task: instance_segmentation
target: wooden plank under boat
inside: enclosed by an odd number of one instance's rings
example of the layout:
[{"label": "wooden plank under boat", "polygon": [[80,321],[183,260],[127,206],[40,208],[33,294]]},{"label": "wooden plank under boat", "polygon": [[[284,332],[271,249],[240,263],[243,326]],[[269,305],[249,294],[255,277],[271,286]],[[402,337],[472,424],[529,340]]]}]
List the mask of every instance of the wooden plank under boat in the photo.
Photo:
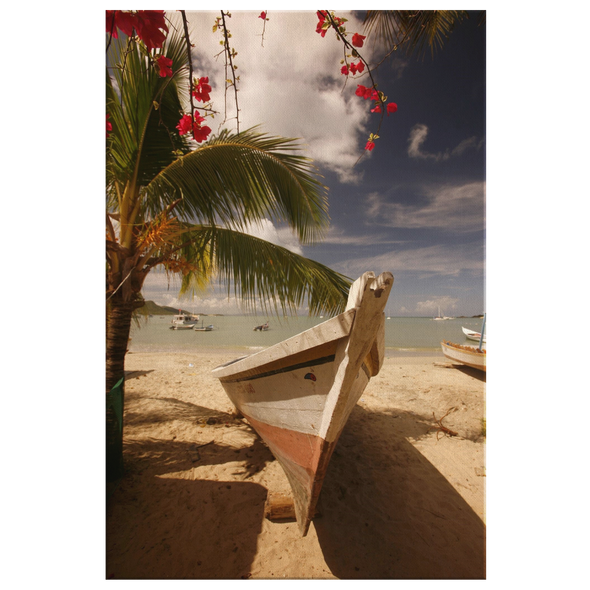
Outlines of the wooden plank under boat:
[{"label": "wooden plank under boat", "polygon": [[446,341],[440,343],[444,356],[451,360],[486,372],[486,351],[479,350],[478,348],[456,344]]},{"label": "wooden plank under boat", "polygon": [[231,401],[266,443],[285,471],[292,490],[297,521],[303,537],[307,534],[333,450],[353,408],[361,396],[371,377],[377,375],[383,363],[384,347],[384,311],[393,283],[393,275],[387,271],[377,277],[370,271],[362,275],[351,287],[346,308],[343,313],[300,334],[250,356],[240,358],[215,368],[213,373],[220,381]]}]

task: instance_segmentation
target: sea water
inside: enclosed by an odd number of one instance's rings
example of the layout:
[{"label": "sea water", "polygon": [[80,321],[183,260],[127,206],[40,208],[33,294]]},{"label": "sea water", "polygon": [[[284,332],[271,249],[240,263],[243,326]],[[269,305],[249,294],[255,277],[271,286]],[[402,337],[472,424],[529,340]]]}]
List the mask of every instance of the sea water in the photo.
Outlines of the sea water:
[{"label": "sea water", "polygon": [[[172,315],[156,316],[143,317],[132,324],[129,351],[134,352],[189,352],[204,349],[244,349],[246,354],[268,347],[296,335],[325,321],[330,318],[302,316],[283,318],[260,316],[202,316],[198,326],[214,325],[214,329],[210,331],[170,330]],[[445,320],[434,320],[430,318],[400,317],[392,317],[385,320],[385,348],[400,353],[424,353],[439,352],[441,341],[446,340],[461,344],[477,346],[476,342],[467,340],[462,331],[462,326],[480,332],[482,323],[481,318],[460,318]],[[255,327],[266,322],[270,323],[268,331],[254,331]]]}]

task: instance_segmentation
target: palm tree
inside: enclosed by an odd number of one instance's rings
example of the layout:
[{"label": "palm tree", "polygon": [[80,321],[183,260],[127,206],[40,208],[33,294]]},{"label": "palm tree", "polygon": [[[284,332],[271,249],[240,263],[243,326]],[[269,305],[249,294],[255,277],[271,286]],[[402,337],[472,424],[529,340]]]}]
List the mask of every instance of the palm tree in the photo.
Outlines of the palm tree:
[{"label": "palm tree", "polygon": [[[392,10],[386,11],[370,10],[365,14],[364,25],[367,36],[374,35],[382,43],[392,49],[403,48],[409,54],[417,50],[418,55],[424,55],[428,47],[432,54],[443,46],[456,24],[469,17],[468,11],[446,10]],[[485,22],[485,10],[480,17],[480,24]]]},{"label": "palm tree", "polygon": [[[131,40],[111,39],[109,50],[106,86],[106,107],[112,129],[107,139],[106,294],[106,397],[124,376],[124,364],[133,312],[144,304],[140,293],[147,274],[157,266],[182,277],[181,294],[204,286],[216,276],[251,308],[260,299],[263,305],[287,312],[308,301],[311,313],[339,313],[345,305],[350,280],[325,266],[247,234],[248,227],[267,218],[288,224],[305,245],[318,240],[328,224],[326,187],[321,184],[310,160],[299,154],[296,140],[269,136],[252,129],[238,134],[225,131],[196,148],[176,128],[183,111],[182,98],[187,90],[189,65],[184,38],[171,32],[161,52],[173,62],[173,76],[162,78],[144,46]],[[106,462],[112,478],[121,473],[122,425],[121,421],[115,458]],[[115,436],[117,411],[107,410],[107,436]]]}]

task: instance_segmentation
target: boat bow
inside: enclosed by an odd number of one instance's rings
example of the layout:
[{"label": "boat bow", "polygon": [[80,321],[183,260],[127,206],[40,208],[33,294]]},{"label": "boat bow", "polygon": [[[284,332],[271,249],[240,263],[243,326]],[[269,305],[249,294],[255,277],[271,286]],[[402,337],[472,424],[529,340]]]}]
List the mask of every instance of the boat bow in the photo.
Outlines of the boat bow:
[{"label": "boat bow", "polygon": [[213,374],[218,377],[229,398],[266,443],[285,471],[292,489],[296,516],[302,536],[306,535],[316,506],[332,452],[351,412],[372,376],[378,373],[383,363],[384,345],[384,311],[393,282],[393,275],[387,271],[376,277],[371,271],[364,274],[352,285],[344,313],[296,336],[250,356],[237,359],[214,369]]}]

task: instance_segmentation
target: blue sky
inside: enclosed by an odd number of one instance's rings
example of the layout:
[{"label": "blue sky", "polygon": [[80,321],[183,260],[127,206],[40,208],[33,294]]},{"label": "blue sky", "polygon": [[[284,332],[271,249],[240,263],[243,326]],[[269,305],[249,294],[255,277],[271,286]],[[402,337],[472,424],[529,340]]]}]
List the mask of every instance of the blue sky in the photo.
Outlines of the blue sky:
[{"label": "blue sky", "polygon": [[[422,58],[399,52],[373,71],[379,89],[398,105],[398,112],[384,118],[374,150],[369,154],[363,149],[369,133],[377,131],[379,115],[370,113],[370,103],[354,95],[357,84],[371,85],[368,76],[346,80],[340,73],[343,46],[330,32],[323,38],[315,33],[316,11],[269,11],[265,29],[258,12],[234,11],[228,25],[238,54],[240,129],[258,125],[268,134],[302,138],[306,154],[313,158],[329,188],[331,227],[323,242],[312,247],[299,245],[288,229],[270,219],[252,232],[327,265],[354,279],[367,270],[392,272],[396,280],[387,311],[394,316],[433,316],[440,307],[445,315],[475,315],[484,311],[485,223],[485,158],[486,36],[477,14],[459,24],[442,50]],[[222,63],[211,57],[219,52],[219,36],[210,32],[218,12],[188,12],[192,40],[197,40],[194,55],[197,76],[208,75],[213,87],[214,108],[223,111]],[[232,313],[239,311],[219,287],[194,299],[179,301],[176,281],[169,286],[165,276],[152,273],[145,285],[144,296],[159,303],[207,312]],[[346,25],[348,33],[364,32],[358,14],[336,12],[350,20]],[[359,50],[370,64],[381,60],[383,52],[369,44]],[[224,117],[219,116],[210,125],[215,132]],[[227,126],[236,125],[229,110]]]}]

